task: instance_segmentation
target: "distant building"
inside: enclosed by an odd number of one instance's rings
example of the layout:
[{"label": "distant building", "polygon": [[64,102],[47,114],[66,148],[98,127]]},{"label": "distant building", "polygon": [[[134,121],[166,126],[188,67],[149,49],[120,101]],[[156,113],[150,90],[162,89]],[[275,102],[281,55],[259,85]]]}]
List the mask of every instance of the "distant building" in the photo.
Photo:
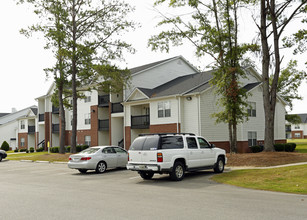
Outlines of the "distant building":
[{"label": "distant building", "polygon": [[307,114],[293,114],[291,115],[296,115],[300,117],[301,121],[300,123],[296,124],[292,124],[288,122],[287,121],[286,128],[286,138],[289,139],[307,139]]}]

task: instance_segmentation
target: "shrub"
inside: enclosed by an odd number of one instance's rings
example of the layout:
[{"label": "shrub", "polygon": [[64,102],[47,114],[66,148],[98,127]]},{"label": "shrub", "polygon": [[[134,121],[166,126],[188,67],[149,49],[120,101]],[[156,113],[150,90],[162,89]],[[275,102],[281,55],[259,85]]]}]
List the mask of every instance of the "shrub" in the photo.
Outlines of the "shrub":
[{"label": "shrub", "polygon": [[275,151],[285,151],[285,144],[274,144],[274,147]]},{"label": "shrub", "polygon": [[14,152],[18,152],[18,151],[17,147],[14,151]]},{"label": "shrub", "polygon": [[30,150],[26,149],[26,153],[29,153],[29,151]]},{"label": "shrub", "polygon": [[39,148],[38,149],[37,147],[36,152],[40,152],[44,151],[44,148],[42,147]]},{"label": "shrub", "polygon": [[51,147],[50,150],[51,153],[59,153],[59,147]]},{"label": "shrub", "polygon": [[9,144],[5,141],[4,140],[1,146],[1,149],[7,151],[9,151]]},{"label": "shrub", "polygon": [[258,145],[254,146],[251,146],[250,148],[252,152],[252,153],[256,153],[261,152],[263,151],[263,147],[261,144],[260,146]]},{"label": "shrub", "polygon": [[20,149],[20,152],[26,152],[28,150],[26,149]]},{"label": "shrub", "polygon": [[288,152],[294,152],[294,151],[296,147],[296,143],[289,143],[285,144],[285,151]]},{"label": "shrub", "polygon": [[69,146],[66,147],[66,152],[70,152],[71,147]]},{"label": "shrub", "polygon": [[33,153],[34,151],[34,147],[30,147],[30,152]]}]

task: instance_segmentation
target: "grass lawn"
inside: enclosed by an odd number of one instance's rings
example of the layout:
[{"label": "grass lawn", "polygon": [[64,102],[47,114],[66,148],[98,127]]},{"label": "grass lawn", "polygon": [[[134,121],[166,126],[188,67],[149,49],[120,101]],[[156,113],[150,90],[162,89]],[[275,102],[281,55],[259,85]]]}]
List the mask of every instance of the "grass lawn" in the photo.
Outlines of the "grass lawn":
[{"label": "grass lawn", "polygon": [[287,139],[287,143],[296,143],[297,145],[295,151],[301,153],[307,153],[307,139]]},{"label": "grass lawn", "polygon": [[64,162],[68,162],[70,153],[62,154],[54,153],[40,152],[36,152],[34,153],[26,153],[12,154],[7,156],[7,159],[12,160],[23,160],[42,161],[47,161],[52,162],[57,161]]},{"label": "grass lawn", "polygon": [[307,194],[307,165],[302,165],[298,166],[295,166],[279,168],[269,169],[262,169],[242,170],[238,170],[213,176],[212,179],[217,182],[227,184],[248,188],[262,190],[276,191],[281,192],[303,194]]}]

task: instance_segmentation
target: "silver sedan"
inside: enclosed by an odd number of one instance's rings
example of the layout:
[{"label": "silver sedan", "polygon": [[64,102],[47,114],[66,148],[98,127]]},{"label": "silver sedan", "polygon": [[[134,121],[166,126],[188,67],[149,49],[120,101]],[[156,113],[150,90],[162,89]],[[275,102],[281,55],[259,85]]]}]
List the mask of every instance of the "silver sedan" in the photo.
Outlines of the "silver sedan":
[{"label": "silver sedan", "polygon": [[126,167],[128,160],[128,155],[127,151],[122,148],[114,146],[98,146],[94,147],[91,147],[84,150],[77,154],[71,155],[69,158],[68,167],[72,169],[77,169],[80,173],[85,173],[89,170],[94,170],[98,173],[102,173],[106,171],[107,168],[115,168]]}]

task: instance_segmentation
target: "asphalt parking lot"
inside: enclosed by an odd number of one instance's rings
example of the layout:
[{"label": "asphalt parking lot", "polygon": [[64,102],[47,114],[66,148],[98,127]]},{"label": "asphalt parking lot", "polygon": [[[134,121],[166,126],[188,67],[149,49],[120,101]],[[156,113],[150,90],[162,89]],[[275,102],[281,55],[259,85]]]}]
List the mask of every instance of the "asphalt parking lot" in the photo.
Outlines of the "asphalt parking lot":
[{"label": "asphalt parking lot", "polygon": [[135,172],[124,170],[110,170],[103,174],[98,174],[91,172],[82,175],[76,170],[68,169],[66,164],[57,164],[11,161],[0,162],[0,219],[125,219],[259,219],[307,219],[307,196],[251,190],[216,183],[210,180],[211,175],[216,175],[211,171],[206,171],[187,174],[184,180],[180,182],[170,181],[168,175],[155,175],[153,180],[145,181]]}]

